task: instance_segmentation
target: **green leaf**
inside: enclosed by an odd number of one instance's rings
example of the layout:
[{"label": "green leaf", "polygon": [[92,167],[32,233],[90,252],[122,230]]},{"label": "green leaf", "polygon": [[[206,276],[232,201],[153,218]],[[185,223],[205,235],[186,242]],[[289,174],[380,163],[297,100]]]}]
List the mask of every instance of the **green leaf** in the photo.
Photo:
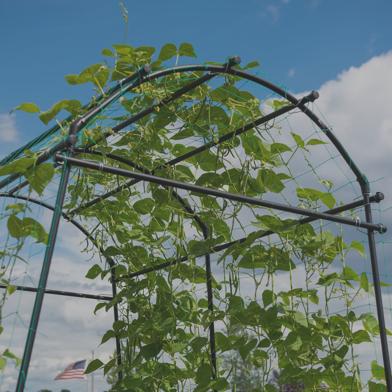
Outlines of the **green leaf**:
[{"label": "green leaf", "polygon": [[352,338],[352,342],[355,344],[360,344],[366,342],[370,342],[372,341],[367,331],[363,330],[359,330],[359,331],[354,332]]},{"label": "green leaf", "polygon": [[149,198],[144,198],[146,199],[138,200],[138,201],[134,203],[133,207],[135,211],[143,215],[151,213],[153,209],[155,204],[153,199]]},{"label": "green leaf", "polygon": [[213,381],[210,386],[211,388],[211,390],[222,391],[226,391],[229,386],[229,385],[228,381],[224,378],[221,377]]},{"label": "green leaf", "polygon": [[343,269],[342,273],[341,278],[347,280],[359,281],[360,279],[358,273],[351,268],[352,267],[345,266]]},{"label": "green leaf", "polygon": [[336,201],[332,194],[327,192],[323,192],[316,189],[310,188],[297,188],[296,193],[297,191],[297,197],[300,199],[305,200],[316,201],[320,200],[321,201],[329,208],[333,208],[336,202]]},{"label": "green leaf", "polygon": [[365,255],[365,249],[364,245],[360,242],[353,240],[350,245],[351,248],[356,250],[360,255],[364,257]]},{"label": "green leaf", "polygon": [[310,145],[314,145],[329,144],[319,139],[311,139],[305,144]]},{"label": "green leaf", "polygon": [[1,176],[18,173],[23,173],[34,164],[35,160],[34,158],[29,157],[25,157],[11,162],[4,166],[0,167],[0,176]]},{"label": "green leaf", "polygon": [[113,330],[110,330],[106,331],[101,340],[101,344],[103,344],[107,342],[109,340],[116,337],[116,336]]},{"label": "green leaf", "polygon": [[252,61],[250,62],[243,67],[244,70],[255,68],[260,66],[259,62],[257,61]]},{"label": "green leaf", "polygon": [[217,347],[220,351],[224,352],[230,350],[231,348],[231,344],[229,339],[227,336],[220,332],[216,332],[215,336],[216,340]]},{"label": "green leaf", "polygon": [[292,150],[288,145],[281,143],[272,143],[271,146],[271,152],[275,154],[287,152],[292,151]]},{"label": "green leaf", "polygon": [[371,372],[373,377],[378,380],[385,380],[385,375],[384,368],[378,364],[376,360],[373,360],[371,363]]},{"label": "green leaf", "polygon": [[102,55],[109,57],[114,57],[114,53],[109,49],[108,48],[104,48],[101,53],[102,53]]},{"label": "green leaf", "polygon": [[212,373],[210,365],[206,364],[202,364],[198,369],[196,373],[196,381],[199,386],[207,386],[211,379]]},{"label": "green leaf", "polygon": [[21,238],[31,236],[36,239],[36,242],[41,243],[47,243],[48,236],[45,230],[41,224],[32,218],[26,217],[21,220],[16,215],[12,214],[9,218],[7,222],[7,227],[9,232],[12,237],[17,238]]},{"label": "green leaf", "polygon": [[271,170],[267,169],[260,169],[257,177],[266,188],[270,191],[276,193],[280,193],[284,188],[285,187],[279,175]]},{"label": "green leaf", "polygon": [[258,342],[259,341],[255,338],[249,341],[244,345],[243,345],[239,348],[239,352],[242,359],[245,361],[250,352],[255,348]]},{"label": "green leaf", "polygon": [[298,147],[303,148],[305,147],[305,143],[301,136],[297,134],[292,132],[291,134]]},{"label": "green leaf", "polygon": [[88,374],[93,372],[98,369],[104,365],[103,362],[98,359],[93,359],[88,365],[85,371],[85,374]]},{"label": "green leaf", "polygon": [[54,176],[55,170],[53,164],[49,163],[43,163],[36,166],[31,167],[30,169],[26,171],[25,176],[32,188],[41,196],[46,187]]},{"label": "green leaf", "polygon": [[175,45],[171,43],[167,43],[169,44],[165,44],[162,48],[159,55],[159,59],[160,61],[164,61],[168,60],[177,55],[177,49]]},{"label": "green leaf", "polygon": [[30,113],[35,113],[40,112],[40,108],[34,103],[28,102],[26,102],[19,105],[12,110],[18,110]]},{"label": "green leaf", "polygon": [[143,357],[147,360],[151,358],[155,357],[158,355],[162,348],[162,342],[154,342],[141,347],[140,352]]},{"label": "green leaf", "polygon": [[16,290],[16,286],[12,285],[8,285],[7,287],[7,291],[8,295],[12,295]]},{"label": "green leaf", "polygon": [[365,272],[362,272],[360,278],[360,286],[365,292],[369,292],[369,284],[368,280],[367,275]]},{"label": "green leaf", "polygon": [[371,335],[375,336],[379,334],[379,326],[378,321],[373,314],[369,313],[366,313],[360,316],[361,320],[362,318],[363,325],[366,331],[368,331]]},{"label": "green leaf", "polygon": [[102,269],[98,264],[94,264],[89,270],[86,275],[86,278],[91,279],[95,279],[98,275],[102,273]]},{"label": "green leaf", "polygon": [[19,357],[18,357],[8,349],[6,349],[3,353],[2,355],[6,358],[10,359],[14,361],[15,361],[16,366],[19,366],[21,361]]},{"label": "green leaf", "polygon": [[274,293],[270,290],[267,289],[263,291],[262,296],[263,303],[265,307],[273,303],[274,299]]},{"label": "green leaf", "polygon": [[79,113],[82,107],[80,101],[76,100],[62,100],[53,105],[50,109],[46,111],[41,113],[39,117],[40,117],[41,120],[45,125],[49,123],[61,110],[65,110],[71,114],[71,115],[75,115]]},{"label": "green leaf", "polygon": [[195,53],[192,45],[188,43],[181,43],[180,47],[179,48],[178,54],[181,56],[193,57],[195,58],[197,57]]},{"label": "green leaf", "polygon": [[371,381],[368,382],[369,392],[387,392],[387,389],[385,384],[377,383],[375,383]]}]

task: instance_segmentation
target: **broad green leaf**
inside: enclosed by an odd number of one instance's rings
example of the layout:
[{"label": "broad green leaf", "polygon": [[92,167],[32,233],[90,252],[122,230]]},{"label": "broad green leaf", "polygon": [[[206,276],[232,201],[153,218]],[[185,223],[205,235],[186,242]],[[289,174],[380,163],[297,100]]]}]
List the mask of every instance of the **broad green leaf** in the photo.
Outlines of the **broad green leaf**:
[{"label": "broad green leaf", "polygon": [[12,285],[8,285],[7,287],[7,291],[8,295],[12,295],[16,290],[16,286]]},{"label": "broad green leaf", "polygon": [[152,343],[151,343],[141,347],[140,352],[143,357],[147,360],[154,357],[158,355],[162,348],[162,343],[160,342],[154,342]]},{"label": "broad green leaf", "polygon": [[385,380],[385,375],[384,368],[378,364],[376,360],[373,360],[371,363],[371,372],[373,377],[378,380]]},{"label": "broad green leaf", "polygon": [[102,361],[98,359],[93,359],[88,365],[85,371],[85,374],[87,374],[91,373],[100,368],[104,365]]},{"label": "broad green leaf", "polygon": [[363,244],[360,242],[355,240],[351,242],[350,246],[351,248],[356,250],[360,255],[364,257],[365,255],[365,248]]},{"label": "broad green leaf", "polygon": [[305,148],[305,143],[301,136],[293,132],[291,134],[298,147],[303,148]]},{"label": "broad green leaf", "polygon": [[17,106],[14,110],[18,110],[30,113],[36,113],[40,112],[40,108],[34,103],[29,102],[25,102]]},{"label": "broad green leaf", "polygon": [[103,272],[101,267],[97,264],[94,264],[89,270],[86,275],[86,278],[90,279],[94,279],[100,274]]},{"label": "broad green leaf", "polygon": [[379,326],[378,321],[375,316],[370,313],[366,313],[362,315],[361,316],[362,321],[365,329],[367,331],[372,335],[375,336],[379,334]]},{"label": "broad green leaf", "polygon": [[196,381],[199,386],[205,386],[209,383],[211,379],[212,373],[210,365],[206,364],[202,364],[198,369],[196,373]]},{"label": "broad green leaf", "polygon": [[323,202],[328,208],[333,208],[336,202],[336,201],[332,194],[327,192],[323,192],[316,189],[310,188],[297,188],[296,193],[297,191],[297,197],[300,199],[313,201],[317,201],[319,200]]},{"label": "broad green leaf", "polygon": [[2,354],[5,358],[13,360],[15,362],[16,366],[19,366],[21,361],[22,360],[18,357],[8,349],[6,349]]},{"label": "broad green leaf", "polygon": [[271,152],[275,154],[280,153],[282,153],[292,151],[292,150],[288,145],[281,143],[272,143],[271,146]]},{"label": "broad green leaf", "polygon": [[270,290],[267,289],[263,291],[262,296],[263,303],[265,307],[273,303],[274,299],[274,293]]},{"label": "broad green leaf", "polygon": [[36,166],[31,167],[30,169],[26,171],[25,176],[33,189],[41,196],[46,187],[52,179],[55,172],[53,164],[49,163],[43,163]]},{"label": "broad green leaf", "polygon": [[178,54],[181,56],[193,57],[196,58],[196,53],[195,55],[194,49],[192,45],[188,43],[181,43],[179,49]]},{"label": "broad green leaf", "polygon": [[82,107],[80,101],[76,100],[62,100],[53,105],[50,109],[46,111],[41,113],[39,117],[44,124],[48,124],[61,110],[65,110],[71,114],[72,115],[77,115],[80,111]]},{"label": "broad green leaf", "polygon": [[107,343],[106,342],[111,339],[116,337],[116,336],[113,330],[108,330],[108,332],[107,330],[103,336],[102,335],[101,344]]},{"label": "broad green leaf", "polygon": [[159,54],[159,59],[160,61],[164,61],[168,60],[177,55],[177,49],[175,45],[171,43],[168,43],[163,46]]},{"label": "broad green leaf", "polygon": [[154,207],[155,203],[153,199],[149,198],[144,198],[146,199],[138,200],[138,201],[134,203],[133,207],[136,212],[141,214],[143,215],[151,213]]},{"label": "broad green leaf", "polygon": [[385,384],[377,383],[375,383],[371,381],[368,382],[369,392],[387,392],[387,388]]},{"label": "broad green leaf", "polygon": [[108,48],[104,48],[101,53],[102,53],[102,55],[109,57],[114,57],[114,53],[109,49]]},{"label": "broad green leaf", "polygon": [[363,330],[360,330],[353,333],[352,342],[355,344],[359,344],[372,341],[367,331]]},{"label": "broad green leaf", "polygon": [[360,279],[358,273],[348,266],[345,266],[343,269],[342,273],[341,278],[347,280],[359,281]]},{"label": "broad green leaf", "polygon": [[24,157],[11,162],[5,165],[0,167],[0,176],[18,173],[23,173],[34,164],[35,160],[34,158],[26,157]]},{"label": "broad green leaf", "polygon": [[37,243],[47,243],[48,236],[45,230],[41,224],[32,218],[27,217],[20,219],[13,213],[8,219],[7,223],[7,227],[9,232],[12,237],[17,238],[21,238],[29,236],[35,238]]}]

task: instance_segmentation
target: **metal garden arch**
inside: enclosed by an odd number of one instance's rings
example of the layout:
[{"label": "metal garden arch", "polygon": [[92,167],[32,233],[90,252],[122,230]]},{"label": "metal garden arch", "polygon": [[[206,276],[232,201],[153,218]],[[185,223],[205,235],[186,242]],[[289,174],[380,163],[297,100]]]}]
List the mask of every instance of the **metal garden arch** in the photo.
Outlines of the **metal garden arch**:
[{"label": "metal garden arch", "polygon": [[[17,194],[29,183],[25,181],[12,187],[19,175],[11,175],[0,182],[0,189],[9,188],[1,193],[0,197],[25,200],[53,211],[50,231],[38,287],[34,288],[20,286],[16,289],[36,292],[36,296],[25,347],[16,390],[20,392],[24,390],[44,296],[46,293],[111,301],[112,297],[66,292],[55,290],[47,290],[46,286],[55,245],[59,222],[62,217],[79,229],[100,251],[105,257],[105,250],[98,246],[88,231],[73,218],[77,212],[110,197],[120,191],[142,181],[152,182],[164,187],[187,190],[192,192],[288,212],[304,216],[298,223],[307,223],[319,220],[331,221],[345,225],[361,227],[367,231],[369,250],[371,261],[385,373],[388,392],[392,390],[391,370],[375,243],[375,232],[384,233],[387,229],[382,225],[373,223],[371,203],[381,201],[384,196],[380,193],[371,195],[368,181],[334,134],[305,104],[318,99],[318,93],[314,91],[299,100],[275,84],[236,68],[240,61],[239,57],[232,57],[225,65],[200,65],[180,66],[152,72],[147,65],[114,87],[81,117],[74,119],[71,124],[68,136],[52,147],[46,150],[38,157],[37,165],[53,158],[57,165],[61,165],[61,177],[55,206]],[[125,91],[131,91],[145,83],[173,74],[199,71],[204,74],[160,101],[120,122],[112,128],[112,132],[116,133],[219,75],[231,75],[255,83],[279,95],[291,103],[211,142],[207,143],[169,161],[164,165],[171,166],[222,143],[255,127],[275,119],[295,109],[300,109],[328,138],[337,150],[355,176],[362,194],[362,199],[324,212],[318,212],[265,200],[182,182],[154,175],[154,171],[149,171],[120,156],[108,153],[107,158],[134,167],[132,171],[105,165],[78,158],[78,154],[100,154],[89,147],[78,148],[78,134],[87,123],[112,103],[118,100]],[[89,201],[67,214],[62,209],[71,167],[87,168],[128,178],[128,182],[102,196]],[[51,135],[58,127],[54,127],[4,159],[0,164],[4,165],[19,157],[23,151]],[[366,221],[362,222],[336,215],[359,206],[364,206]],[[204,255],[207,275],[207,289],[208,305],[211,310],[213,305],[211,277],[210,252]],[[174,191],[174,196],[194,218],[206,239],[208,236],[207,228],[191,208]],[[216,356],[214,322],[209,328],[210,355],[214,373],[216,369]],[[159,265],[147,267],[128,276],[132,278],[156,270],[170,267],[173,263],[167,262]],[[241,239],[214,247],[212,253],[220,251],[247,239]],[[121,353],[120,342],[116,339],[117,362],[121,365]],[[116,294],[116,280],[112,273],[112,284],[113,298]],[[114,320],[118,319],[118,308],[114,305]],[[187,261],[187,256],[175,261],[178,263]],[[107,262],[113,266],[113,260],[107,256]],[[262,235],[267,236],[274,232],[270,231]]]}]

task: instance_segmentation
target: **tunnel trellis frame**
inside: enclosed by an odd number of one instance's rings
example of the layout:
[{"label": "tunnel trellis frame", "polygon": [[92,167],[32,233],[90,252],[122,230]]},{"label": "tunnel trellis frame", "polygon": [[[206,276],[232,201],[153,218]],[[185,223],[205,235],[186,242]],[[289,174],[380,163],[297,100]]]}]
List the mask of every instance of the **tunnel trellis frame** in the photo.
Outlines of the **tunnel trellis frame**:
[{"label": "tunnel trellis frame", "polygon": [[[355,176],[362,192],[362,199],[322,213],[287,206],[286,211],[308,216],[299,220],[298,225],[319,219],[362,227],[367,230],[368,241],[380,334],[382,352],[387,390],[392,392],[392,379],[378,265],[374,234],[375,231],[382,233],[387,229],[382,225],[373,223],[371,207],[370,203],[382,201],[383,197],[381,193],[371,196],[368,180],[353,161],[336,136],[305,104],[318,98],[318,94],[313,92],[299,100],[283,89],[274,84],[259,77],[235,68],[239,63],[239,57],[233,57],[225,65],[200,65],[178,66],[151,73],[149,66],[144,66],[140,70],[111,89],[105,97],[101,97],[100,103],[89,109],[85,115],[72,121],[68,137],[44,152],[37,159],[36,164],[40,164],[52,158],[63,167],[55,206],[31,199],[26,200],[53,210],[52,221],[38,288],[16,287],[20,290],[27,290],[37,292],[17,384],[16,391],[23,392],[24,390],[44,296],[46,293],[64,295],[73,295],[70,293],[47,290],[46,286],[60,219],[62,217],[70,221],[94,243],[92,236],[72,218],[80,209],[89,207],[140,181],[153,181],[164,186],[202,192],[216,196],[248,203],[257,203],[257,200],[248,197],[182,183],[154,176],[154,172],[147,173],[142,171],[138,173],[94,163],[85,159],[75,159],[76,154],[92,152],[87,149],[76,149],[77,135],[87,122],[120,96],[125,90],[130,91],[144,83],[174,73],[201,71],[205,74],[159,102],[129,118],[112,129],[116,132],[137,121],[196,87],[219,75],[231,75],[251,81],[268,89],[286,99],[291,103],[251,123],[214,141],[203,145],[166,163],[166,165],[173,165],[207,149],[220,144],[258,125],[276,118],[297,108],[310,118],[313,122],[330,140]],[[131,178],[127,183],[77,208],[68,216],[62,211],[70,170],[73,165],[88,168]],[[217,246],[204,256],[206,260],[208,306],[212,307],[210,254],[229,247],[236,243],[246,241],[246,237],[236,241]],[[366,221],[360,222],[334,216],[339,213],[358,206],[364,206]],[[54,127],[3,160],[0,164],[5,164],[16,158],[23,150],[54,132]],[[187,257],[156,266],[148,267],[138,272],[130,274],[130,278],[186,261]],[[214,322],[210,323],[210,354],[214,373],[216,369],[216,356],[214,338]],[[0,193],[0,197],[24,198],[16,193],[28,184],[24,182],[7,192]],[[18,179],[21,175],[13,174],[0,182],[0,190]],[[118,337],[116,343],[118,365],[121,365],[121,351]],[[113,272],[111,280],[114,299],[116,293],[116,281]],[[265,206],[272,208],[282,207],[262,200]],[[114,319],[118,319],[118,308],[114,305]],[[202,222],[198,222],[205,237],[209,235],[204,230]],[[266,231],[262,236],[272,235],[274,231]],[[114,156],[110,157],[121,162],[122,157]],[[74,293],[75,296],[83,297],[83,293]],[[111,258],[107,258],[108,264],[113,265]],[[105,256],[104,248],[98,250]]]}]

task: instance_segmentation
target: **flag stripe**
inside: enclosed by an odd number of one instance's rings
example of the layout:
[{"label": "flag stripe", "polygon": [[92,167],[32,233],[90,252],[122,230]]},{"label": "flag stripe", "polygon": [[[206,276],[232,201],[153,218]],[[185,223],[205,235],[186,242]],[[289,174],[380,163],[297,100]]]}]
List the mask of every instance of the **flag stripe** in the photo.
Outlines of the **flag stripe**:
[{"label": "flag stripe", "polygon": [[55,380],[59,380],[80,379],[86,379],[86,377],[84,371],[86,363],[86,360],[81,360],[83,361],[78,361],[70,364],[66,367],[64,371],[58,374],[55,378]]}]

